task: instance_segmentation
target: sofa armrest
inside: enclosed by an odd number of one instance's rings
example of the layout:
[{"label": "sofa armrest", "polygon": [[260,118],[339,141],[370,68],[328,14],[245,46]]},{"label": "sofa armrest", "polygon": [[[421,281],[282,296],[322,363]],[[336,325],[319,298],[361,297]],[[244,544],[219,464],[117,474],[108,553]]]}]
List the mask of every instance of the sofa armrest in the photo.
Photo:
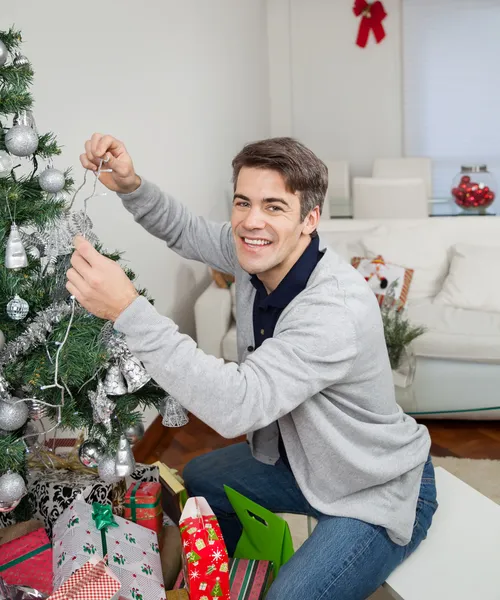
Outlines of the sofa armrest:
[{"label": "sofa armrest", "polygon": [[232,320],[231,301],[231,294],[229,289],[220,288],[213,281],[209,286],[199,297],[195,303],[194,308],[196,334],[198,347],[203,351],[218,358],[222,358],[222,350],[221,346],[222,340],[228,331]]}]

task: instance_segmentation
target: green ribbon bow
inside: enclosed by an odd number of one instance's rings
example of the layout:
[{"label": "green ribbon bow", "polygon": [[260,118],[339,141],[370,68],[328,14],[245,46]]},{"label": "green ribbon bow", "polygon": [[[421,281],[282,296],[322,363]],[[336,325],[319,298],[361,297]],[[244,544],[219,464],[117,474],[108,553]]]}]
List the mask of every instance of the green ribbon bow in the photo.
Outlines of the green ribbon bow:
[{"label": "green ribbon bow", "polygon": [[118,527],[118,523],[116,522],[113,514],[111,505],[105,505],[94,502],[92,505],[93,510],[92,515],[96,528],[101,532],[101,536],[103,555],[104,558],[108,552],[107,548],[106,535],[109,527]]}]

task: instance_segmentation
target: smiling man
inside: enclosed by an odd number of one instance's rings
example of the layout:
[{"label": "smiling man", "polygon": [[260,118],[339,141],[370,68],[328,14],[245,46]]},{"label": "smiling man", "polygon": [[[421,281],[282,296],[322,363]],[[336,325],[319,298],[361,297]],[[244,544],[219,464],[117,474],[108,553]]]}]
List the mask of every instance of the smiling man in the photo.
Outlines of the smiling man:
[{"label": "smiling man", "polygon": [[403,413],[396,402],[379,307],[363,277],[329,248],[322,247],[316,231],[327,188],[327,168],[310,150],[291,138],[268,139],[245,146],[233,161],[234,198],[231,223],[216,224],[193,215],[180,203],[137,175],[124,145],[111,136],[93,135],[80,159],[83,166],[96,172],[100,159],[106,156],[111,172],[101,174],[102,183],[118,194],[137,222],[179,254],[235,275],[239,364],[228,363],[199,351],[193,339],[179,333],[175,324],[139,295],[118,264],[103,257],[84,239],[78,237],[66,288],[91,312],[112,321],[155,380],[187,409],[228,439],[247,433],[247,441],[197,458],[187,465],[183,473],[189,494],[206,497],[220,521],[229,553],[233,552],[242,529],[223,490],[224,483],[272,511],[313,515],[319,522],[312,535],[284,567],[266,597],[270,600],[363,600],[424,540],[437,506],[433,467],[429,457],[430,440],[427,429]]}]

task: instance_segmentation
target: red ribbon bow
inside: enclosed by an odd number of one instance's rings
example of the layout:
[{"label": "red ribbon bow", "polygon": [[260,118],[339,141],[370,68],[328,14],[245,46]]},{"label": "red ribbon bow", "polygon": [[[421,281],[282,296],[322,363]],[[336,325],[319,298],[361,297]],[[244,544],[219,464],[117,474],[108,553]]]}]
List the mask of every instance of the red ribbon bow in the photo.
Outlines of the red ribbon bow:
[{"label": "red ribbon bow", "polygon": [[379,0],[370,3],[365,0],[355,0],[353,11],[356,16],[363,16],[360,22],[356,44],[362,48],[366,47],[370,32],[372,30],[377,44],[384,40],[386,34],[382,22],[387,15],[381,1]]}]

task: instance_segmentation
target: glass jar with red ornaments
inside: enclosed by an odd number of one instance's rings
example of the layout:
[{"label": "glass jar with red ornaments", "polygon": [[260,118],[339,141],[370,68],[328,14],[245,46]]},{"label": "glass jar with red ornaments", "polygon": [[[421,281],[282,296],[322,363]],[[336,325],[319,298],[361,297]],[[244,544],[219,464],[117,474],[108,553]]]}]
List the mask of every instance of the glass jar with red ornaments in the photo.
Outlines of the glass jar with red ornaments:
[{"label": "glass jar with red ornaments", "polygon": [[469,166],[462,166],[460,172],[453,179],[451,192],[455,202],[459,207],[467,211],[472,211],[482,213],[494,202],[496,195],[496,183],[494,177],[488,170],[486,165],[473,165]]}]

